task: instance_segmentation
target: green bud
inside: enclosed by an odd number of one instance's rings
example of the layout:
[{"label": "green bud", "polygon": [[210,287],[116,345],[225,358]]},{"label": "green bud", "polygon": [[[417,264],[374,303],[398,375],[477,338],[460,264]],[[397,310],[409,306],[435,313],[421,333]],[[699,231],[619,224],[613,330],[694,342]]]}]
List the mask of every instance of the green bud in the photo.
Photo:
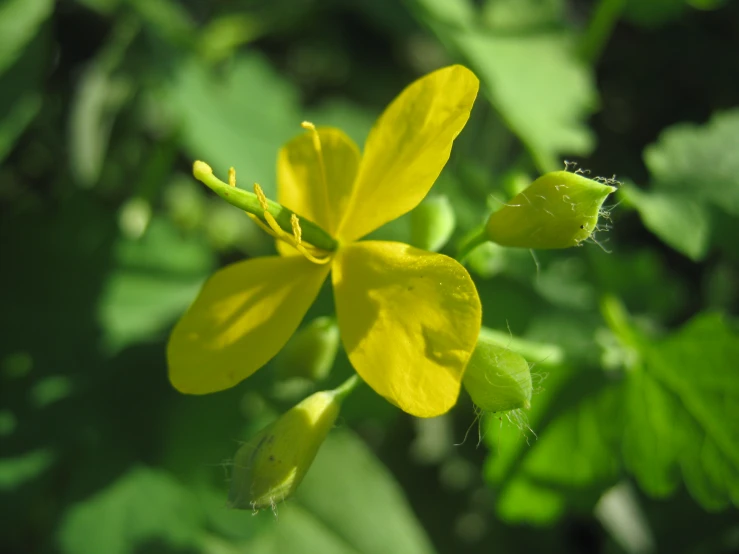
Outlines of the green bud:
[{"label": "green bud", "polygon": [[424,250],[435,252],[441,249],[449,239],[455,228],[456,222],[454,210],[447,196],[440,195],[427,198],[411,212],[411,245]]},{"label": "green bud", "polygon": [[532,392],[532,383],[529,365],[522,356],[502,346],[482,332],[466,369],[463,380],[463,384],[475,404],[484,410],[490,412],[499,412],[522,408],[529,409]]},{"label": "green bud", "polygon": [[257,510],[274,506],[294,493],[311,465],[320,447],[339,414],[341,394],[336,391],[322,391],[313,394],[293,407],[239,448],[234,459],[228,504],[231,508]]},{"label": "green bud", "polygon": [[487,239],[504,246],[539,249],[552,249],[576,246],[591,236],[596,226],[601,207],[607,196],[617,189],[613,187],[571,172],[558,171],[544,174],[511,200],[501,209],[490,216],[485,228]]},{"label": "green bud", "polygon": [[333,365],[340,344],[340,335],[338,325],[333,317],[320,317],[315,319],[298,331],[290,340],[275,360],[279,377],[283,379],[298,377],[304,378],[314,381],[319,381],[327,377]]}]

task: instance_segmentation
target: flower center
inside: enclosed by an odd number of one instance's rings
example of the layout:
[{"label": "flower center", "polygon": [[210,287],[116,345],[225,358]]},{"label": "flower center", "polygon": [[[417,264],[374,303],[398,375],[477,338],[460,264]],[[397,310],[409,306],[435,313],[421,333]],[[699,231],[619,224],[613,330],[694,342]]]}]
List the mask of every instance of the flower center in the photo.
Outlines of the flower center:
[{"label": "flower center", "polygon": [[[302,241],[302,231],[299,218],[295,213],[291,214],[291,218],[292,234],[288,233],[282,229],[270,212],[266,196],[259,184],[255,183],[254,190],[263,211],[263,217],[267,223],[266,225],[254,214],[246,212],[249,217],[263,230],[274,238],[287,244],[294,248],[307,259],[311,262],[317,264],[327,264],[331,259],[331,255],[328,253]],[[235,169],[231,167],[228,174],[228,184],[233,187],[236,187],[236,174]]]}]

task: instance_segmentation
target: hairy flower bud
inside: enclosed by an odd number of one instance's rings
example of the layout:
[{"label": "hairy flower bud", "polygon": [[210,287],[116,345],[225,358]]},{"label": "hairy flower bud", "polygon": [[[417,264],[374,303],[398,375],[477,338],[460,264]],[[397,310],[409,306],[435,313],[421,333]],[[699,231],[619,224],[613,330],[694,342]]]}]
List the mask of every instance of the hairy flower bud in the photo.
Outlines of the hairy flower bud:
[{"label": "hairy flower bud", "polygon": [[486,225],[486,235],[489,240],[504,246],[540,249],[566,248],[576,246],[591,236],[596,227],[601,207],[607,196],[617,189],[607,184],[587,178],[579,174],[563,171],[544,174],[506,204],[503,208],[491,215]]},{"label": "hairy flower bud", "polygon": [[298,331],[290,340],[275,360],[279,377],[285,379],[296,377],[304,378],[316,382],[327,377],[332,367],[339,347],[340,339],[339,329],[335,319],[331,317],[318,317]]},{"label": "hairy flower bud", "polygon": [[240,447],[234,458],[228,504],[230,508],[255,510],[271,507],[293,494],[304,477],[339,413],[341,397],[337,390],[317,392],[300,402]]},{"label": "hairy flower bud", "polygon": [[468,364],[464,375],[463,384],[475,404],[484,410],[490,412],[500,412],[520,408],[529,408],[532,391],[532,383],[529,365],[522,356],[502,346],[483,332],[480,336],[475,349]]}]

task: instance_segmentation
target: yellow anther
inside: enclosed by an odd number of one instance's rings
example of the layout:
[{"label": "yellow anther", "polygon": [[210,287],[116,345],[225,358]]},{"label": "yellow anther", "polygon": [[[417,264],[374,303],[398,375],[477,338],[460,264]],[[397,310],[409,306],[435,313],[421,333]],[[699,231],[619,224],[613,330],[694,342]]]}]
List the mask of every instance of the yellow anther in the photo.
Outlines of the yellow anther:
[{"label": "yellow anther", "polygon": [[297,244],[301,244],[302,240],[302,230],[300,226],[299,219],[297,215],[293,213],[291,216],[291,222],[293,234],[295,240]]},{"label": "yellow anther", "polygon": [[280,239],[272,230],[269,226],[262,222],[262,220],[257,216],[253,214],[246,212],[246,215],[253,221],[265,232],[276,239]]},{"label": "yellow anther", "polygon": [[[254,183],[254,191],[263,210],[263,217],[266,222],[266,225],[257,215],[246,213],[260,228],[277,240],[284,242],[297,250],[307,259],[313,263],[320,264],[328,263],[331,259],[330,254],[322,257],[317,256],[310,252],[302,242],[302,230],[300,226],[299,219],[295,213],[291,214],[292,235],[283,230],[274,217],[268,210],[269,207],[266,196],[260,186]],[[231,172],[229,172],[229,182],[231,179]],[[235,172],[233,176],[235,182]]]},{"label": "yellow anther", "polygon": [[296,244],[298,245],[293,245],[304,257],[313,263],[322,265],[327,263],[331,261],[331,256],[329,255],[322,257],[317,257],[308,252],[306,248],[301,244]]},{"label": "yellow anther", "polygon": [[268,205],[266,196],[261,187],[256,183],[254,183],[254,191],[263,210],[268,210]]},{"label": "yellow anther", "polygon": [[236,172],[234,167],[230,167],[228,173],[228,184],[233,187],[236,187]]},{"label": "yellow anther", "polygon": [[310,132],[320,172],[321,183],[323,188],[323,194],[325,214],[330,218],[332,213],[331,207],[329,201],[329,192],[326,173],[326,168],[322,148],[320,135],[313,123],[307,121],[301,122],[301,127],[309,131]]},{"label": "yellow anther", "polygon": [[265,210],[263,216],[269,226],[274,232],[277,238],[284,240],[286,236],[289,239],[285,242],[290,242],[292,236],[287,233],[281,228],[272,214]]},{"label": "yellow anther", "polygon": [[301,127],[311,132],[313,144],[323,171],[323,157],[320,136],[314,124],[307,121],[301,122]]}]

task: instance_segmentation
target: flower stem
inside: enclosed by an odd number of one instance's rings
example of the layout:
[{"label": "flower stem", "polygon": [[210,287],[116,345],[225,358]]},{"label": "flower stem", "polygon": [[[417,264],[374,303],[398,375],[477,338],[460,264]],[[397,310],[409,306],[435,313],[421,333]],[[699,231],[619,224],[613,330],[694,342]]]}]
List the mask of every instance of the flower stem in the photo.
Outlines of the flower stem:
[{"label": "flower stem", "polygon": [[342,401],[362,383],[363,383],[358,374],[355,374],[352,376],[339,386],[333,390],[335,397],[338,401]]},{"label": "flower stem", "polygon": [[[203,162],[197,160],[193,166],[193,176],[200,181],[230,204],[255,216],[266,222],[263,209],[256,194],[247,191],[228,184],[215,177],[211,168]],[[328,251],[335,251],[338,246],[338,242],[316,224],[296,214],[299,218],[302,235],[304,241],[320,249]],[[293,233],[291,218],[294,212],[273,201],[267,199],[268,211],[274,217],[281,229],[290,234]]]},{"label": "flower stem", "polygon": [[463,239],[459,246],[456,260],[462,264],[472,250],[484,243],[489,241],[485,231],[485,227],[481,225],[481,227],[465,237]]}]

